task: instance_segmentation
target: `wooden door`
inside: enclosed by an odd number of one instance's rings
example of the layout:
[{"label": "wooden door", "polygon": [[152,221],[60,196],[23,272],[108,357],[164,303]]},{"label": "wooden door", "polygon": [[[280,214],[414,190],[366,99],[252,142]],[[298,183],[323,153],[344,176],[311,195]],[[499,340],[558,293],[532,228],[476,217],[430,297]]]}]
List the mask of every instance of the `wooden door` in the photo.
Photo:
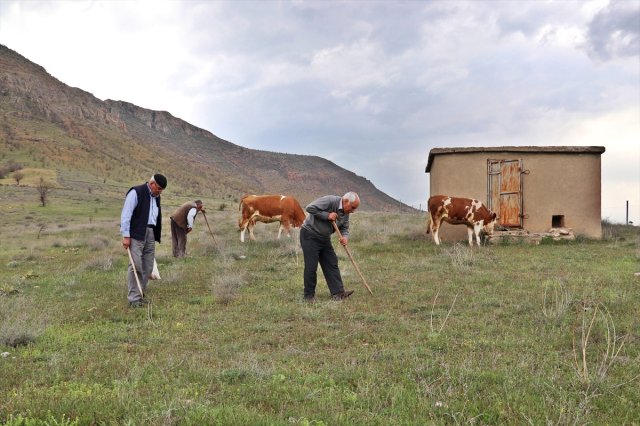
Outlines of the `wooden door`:
[{"label": "wooden door", "polygon": [[488,160],[488,197],[489,209],[498,214],[499,218],[499,224],[505,227],[522,228],[524,216],[522,210],[523,206],[522,175],[522,160]]}]

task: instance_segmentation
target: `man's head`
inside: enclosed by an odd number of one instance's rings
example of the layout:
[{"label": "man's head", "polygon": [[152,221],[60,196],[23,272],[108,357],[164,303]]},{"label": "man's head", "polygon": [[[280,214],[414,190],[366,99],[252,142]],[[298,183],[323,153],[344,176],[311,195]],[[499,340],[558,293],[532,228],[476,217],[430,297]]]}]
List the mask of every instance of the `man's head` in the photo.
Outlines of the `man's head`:
[{"label": "man's head", "polygon": [[195,203],[197,211],[205,211],[203,205],[202,201],[200,200],[195,200]]},{"label": "man's head", "polygon": [[342,203],[343,211],[347,214],[353,213],[360,205],[360,199],[357,193],[350,191],[342,196]]},{"label": "man's head", "polygon": [[164,175],[160,174],[154,174],[150,179],[149,184],[153,196],[159,196],[162,191],[166,188],[167,184],[167,179]]}]

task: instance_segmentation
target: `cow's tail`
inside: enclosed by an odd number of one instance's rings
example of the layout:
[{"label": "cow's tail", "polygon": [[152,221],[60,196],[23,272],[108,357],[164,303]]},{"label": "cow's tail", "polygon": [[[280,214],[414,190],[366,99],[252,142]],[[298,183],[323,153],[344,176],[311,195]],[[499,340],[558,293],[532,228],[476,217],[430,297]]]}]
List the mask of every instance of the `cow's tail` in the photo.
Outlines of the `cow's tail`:
[{"label": "cow's tail", "polygon": [[[240,200],[239,205],[239,211],[242,212],[243,208],[243,203],[244,197]],[[242,213],[240,217],[238,220],[238,226],[241,230],[242,224]]]}]

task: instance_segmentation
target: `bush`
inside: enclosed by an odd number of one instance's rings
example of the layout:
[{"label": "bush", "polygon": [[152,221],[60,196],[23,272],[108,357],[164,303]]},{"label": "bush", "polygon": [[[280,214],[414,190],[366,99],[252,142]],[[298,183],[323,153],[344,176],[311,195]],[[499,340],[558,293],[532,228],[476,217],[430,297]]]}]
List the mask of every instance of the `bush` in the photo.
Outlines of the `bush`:
[{"label": "bush", "polygon": [[0,345],[4,345],[12,347],[24,346],[34,342],[45,330],[46,320],[37,309],[24,298],[19,297],[0,297]]}]

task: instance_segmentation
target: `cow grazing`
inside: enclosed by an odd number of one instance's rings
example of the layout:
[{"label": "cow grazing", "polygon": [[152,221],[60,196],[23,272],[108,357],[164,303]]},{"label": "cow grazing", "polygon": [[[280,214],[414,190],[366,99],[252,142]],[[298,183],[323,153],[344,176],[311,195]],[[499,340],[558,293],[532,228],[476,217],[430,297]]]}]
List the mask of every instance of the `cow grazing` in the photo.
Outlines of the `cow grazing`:
[{"label": "cow grazing", "polygon": [[306,218],[304,211],[298,202],[294,197],[283,195],[245,195],[240,202],[239,209],[242,213],[238,223],[241,233],[240,239],[243,243],[245,232],[248,228],[250,239],[255,240],[253,229],[257,221],[268,223],[278,221],[280,225],[278,233],[279,240],[283,229],[284,229],[290,238],[290,227],[300,227]]},{"label": "cow grazing", "polygon": [[483,203],[475,199],[452,197],[441,195],[436,195],[429,198],[428,203],[428,209],[429,217],[427,223],[427,229],[426,233],[432,232],[434,241],[438,246],[440,243],[438,232],[443,220],[451,224],[464,224],[467,225],[469,246],[473,246],[473,235],[475,234],[477,244],[480,246],[480,238],[479,233],[482,228],[490,236],[493,232],[497,217],[495,213],[491,212]]}]

